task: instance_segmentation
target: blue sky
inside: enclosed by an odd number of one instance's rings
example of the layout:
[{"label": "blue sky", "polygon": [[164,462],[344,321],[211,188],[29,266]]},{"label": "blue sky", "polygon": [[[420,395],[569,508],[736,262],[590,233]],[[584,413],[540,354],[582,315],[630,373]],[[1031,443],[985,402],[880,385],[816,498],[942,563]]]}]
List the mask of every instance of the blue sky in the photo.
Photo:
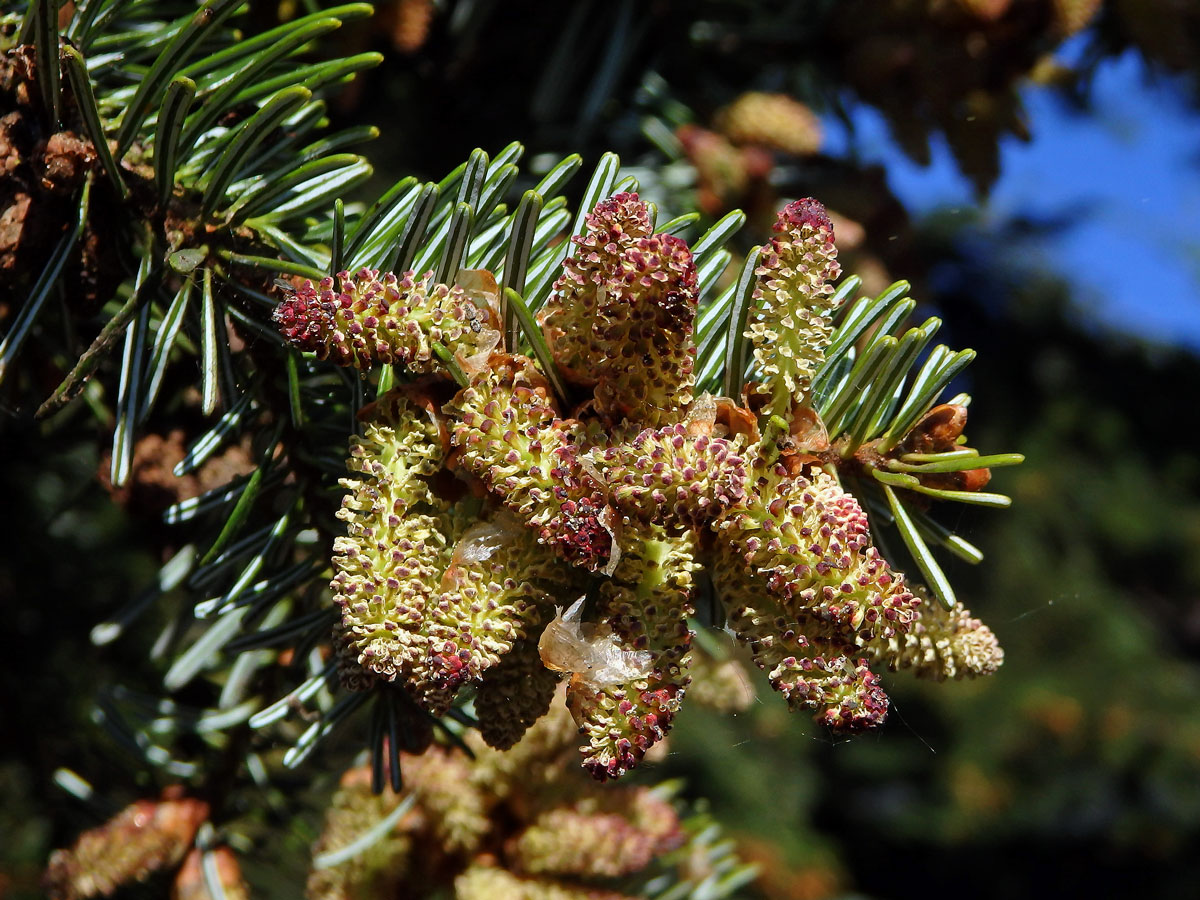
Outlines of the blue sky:
[{"label": "blue sky", "polygon": [[[1029,144],[1010,138],[1002,145],[1001,175],[985,208],[985,216],[1002,219],[1016,212],[1052,217],[1084,209],[1071,228],[1047,241],[1039,251],[1042,263],[1072,281],[1077,307],[1094,324],[1123,334],[1200,349],[1200,116],[1188,108],[1179,85],[1166,78],[1149,81],[1138,56],[1131,53],[1102,65],[1093,86],[1094,114],[1077,115],[1048,90],[1032,86],[1023,93],[1033,139]],[[915,215],[940,207],[971,206],[975,201],[970,184],[960,175],[944,139],[934,142],[933,164],[925,169],[908,160],[891,140],[885,123],[874,111],[860,107],[855,122],[858,149],[864,160],[886,162],[892,189]],[[835,123],[830,123],[830,151],[847,138]]]}]

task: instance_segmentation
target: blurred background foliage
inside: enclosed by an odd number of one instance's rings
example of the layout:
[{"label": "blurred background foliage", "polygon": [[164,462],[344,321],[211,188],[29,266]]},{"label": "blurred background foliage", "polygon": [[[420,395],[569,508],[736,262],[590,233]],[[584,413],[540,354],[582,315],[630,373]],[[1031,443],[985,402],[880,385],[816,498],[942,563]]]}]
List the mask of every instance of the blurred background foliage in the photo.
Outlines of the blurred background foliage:
[{"label": "blurred background foliage", "polygon": [[[1015,497],[1006,514],[965,511],[957,529],[988,554],[983,566],[952,568],[959,595],[996,630],[1008,654],[997,678],[937,687],[889,677],[894,713],[882,734],[834,741],[769,697],[732,717],[689,706],[679,719],[668,756],[642,778],[681,775],[764,871],[751,896],[778,898],[969,896],[1187,896],[1200,879],[1200,456],[1185,435],[1200,388],[1200,365],[1192,352],[1098,323],[1069,281],[1068,263],[1037,252],[1077,220],[994,212],[986,204],[1011,141],[1039,141],[1022,108],[1028,92],[1052,92],[1082,116],[1104,119],[1088,88],[1099,72],[1134,53],[1142,72],[1185,97],[1177,115],[1194,119],[1200,76],[1200,9],[1174,0],[797,0],[793,2],[581,0],[572,4],[381,0],[373,19],[345,27],[324,52],[383,51],[385,62],[350,85],[330,112],[338,125],[375,124],[383,133],[369,152],[377,174],[360,198],[406,174],[436,178],[476,147],[525,142],[530,157],[579,152],[589,164],[609,148],[636,167],[645,194],[672,215],[697,207],[711,217],[741,205],[750,216],[749,244],[782,199],[814,194],[835,212],[846,271],[862,274],[869,291],[903,275],[927,308],[945,317],[950,343],[980,351],[970,375],[973,444],[1024,452],[1026,464],[997,474],[997,488]],[[166,623],[151,614],[121,641],[98,649],[88,641],[91,628],[145,586],[169,541],[157,514],[179,494],[169,469],[201,425],[182,414],[155,442],[141,444],[132,487],[110,493],[102,476],[108,435],[87,415],[61,415],[50,429],[1,398],[0,469],[10,526],[0,570],[4,696],[0,718],[0,897],[33,897],[46,854],[117,809],[88,809],[52,784],[55,768],[105,774],[132,799],[157,785],[97,728],[92,716],[98,684],[157,688],[160,666],[144,652]],[[915,210],[892,193],[891,165],[931,162],[931,147],[947,146],[979,205]],[[262,833],[279,851],[305,858],[319,826],[319,803],[305,820],[266,816]],[[890,155],[867,162],[855,142],[856,114],[867,107],[890,129]],[[251,3],[263,26],[306,12],[313,3]],[[278,897],[299,896],[302,872],[259,879]],[[1125,263],[1134,281],[1140,270],[1135,222]],[[303,789],[327,797],[339,773]],[[849,134],[835,152],[824,139],[830,129]],[[165,886],[153,882],[129,895],[162,896]],[[1197,304],[1196,296],[1145,300]],[[14,314],[0,297],[0,323]]]}]

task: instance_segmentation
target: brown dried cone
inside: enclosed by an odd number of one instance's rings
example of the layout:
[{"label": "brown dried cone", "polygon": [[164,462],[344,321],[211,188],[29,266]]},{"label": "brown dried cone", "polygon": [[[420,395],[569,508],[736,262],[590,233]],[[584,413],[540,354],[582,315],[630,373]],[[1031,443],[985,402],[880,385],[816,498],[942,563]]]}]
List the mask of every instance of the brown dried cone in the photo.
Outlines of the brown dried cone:
[{"label": "brown dried cone", "polygon": [[[51,252],[78,209],[79,192],[86,180],[97,172],[99,158],[93,143],[80,135],[87,133],[72,103],[63,104],[63,130],[44,107],[42,92],[38,86],[37,49],[31,44],[13,46],[16,35],[7,29],[0,59],[0,322],[14,315],[16,302],[32,285],[32,278],[43,269]],[[106,300],[125,276],[116,243],[121,231],[110,226],[115,196],[104,179],[95,178],[90,202],[91,218],[85,224],[78,252],[66,267],[68,285],[63,298],[74,312],[86,317],[96,312],[96,300]],[[70,95],[69,85],[64,84],[64,95]]]},{"label": "brown dried cone", "polygon": [[[203,871],[203,852],[194,848],[188,855],[176,877],[171,894],[171,900],[223,900],[210,893]],[[218,847],[210,852],[216,872],[216,877],[226,900],[250,900],[249,889],[242,877],[240,867],[233,852],[228,847]]]},{"label": "brown dried cone", "polygon": [[[965,440],[962,436],[968,419],[968,409],[962,405],[938,404],[923,416],[894,450],[886,456],[898,459],[909,453],[931,454],[966,449]],[[917,478],[927,487],[941,489],[975,491],[984,489],[991,480],[991,471],[987,467],[946,473],[918,474]]]},{"label": "brown dried cone", "polygon": [[180,477],[175,475],[174,469],[187,455],[184,429],[174,428],[164,435],[147,431],[135,441],[129,478],[122,487],[114,487],[111,480],[111,449],[102,453],[96,470],[98,480],[115,503],[126,508],[130,513],[146,519],[158,518],[170,506],[224,485],[237,476],[252,474],[257,465],[250,453],[250,442],[248,437],[209,458],[198,470]]},{"label": "brown dried cone", "polygon": [[99,896],[111,896],[120,886],[147,878],[151,873],[176,866],[189,850],[198,827],[208,816],[209,806],[200,800],[176,797],[171,799],[137,801],[102,826],[84,832],[69,850],[57,850],[51,855],[42,884],[51,900],[78,900]]}]

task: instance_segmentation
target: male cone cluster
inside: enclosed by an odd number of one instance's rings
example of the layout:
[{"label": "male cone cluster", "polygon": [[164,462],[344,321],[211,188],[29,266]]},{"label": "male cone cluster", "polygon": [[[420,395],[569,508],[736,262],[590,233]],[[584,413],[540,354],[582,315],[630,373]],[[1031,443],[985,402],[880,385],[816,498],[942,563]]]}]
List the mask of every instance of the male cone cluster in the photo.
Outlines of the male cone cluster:
[{"label": "male cone cluster", "polygon": [[[792,708],[807,708],[832,729],[850,731],[880,725],[889,706],[872,663],[940,679],[993,672],[1003,656],[991,632],[959,606],[947,613],[893,569],[872,544],[865,512],[832,470],[788,451],[786,437],[815,420],[808,390],[833,333],[833,281],[839,273],[830,219],[816,200],[798,200],[780,212],[774,238],[762,251],[746,331],[759,375],[740,398],[696,396],[693,381],[697,270],[685,241],[653,232],[648,205],[629,192],[600,202],[589,216],[538,319],[554,365],[572,393],[564,409],[536,361],[498,346],[497,311],[461,287],[433,284],[431,274],[359,272],[304,286],[277,308],[276,321],[295,345],[338,363],[362,368],[397,363],[427,380],[393,390],[363,412],[364,436],[353,438],[342,516],[348,532],[335,543],[333,592],[342,614],[336,633],[346,686],[365,690],[378,681],[401,682],[415,702],[434,714],[445,712],[463,688],[474,686],[482,737],[505,749],[549,709],[559,666],[538,643],[546,626],[580,595],[591,632],[650,663],[604,679],[573,673],[566,702],[584,739],[583,764],[597,779],[620,777],[667,733],[690,682],[693,600],[700,570],[708,569],[727,623]],[[449,402],[433,403],[432,378],[448,393],[452,370],[463,382]]]}]

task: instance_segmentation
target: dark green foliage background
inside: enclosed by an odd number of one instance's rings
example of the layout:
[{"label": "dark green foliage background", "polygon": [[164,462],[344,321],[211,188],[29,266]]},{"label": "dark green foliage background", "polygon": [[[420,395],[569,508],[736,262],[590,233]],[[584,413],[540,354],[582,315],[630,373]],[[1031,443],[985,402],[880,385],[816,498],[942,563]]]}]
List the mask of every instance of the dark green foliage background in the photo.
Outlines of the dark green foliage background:
[{"label": "dark green foliage background", "polygon": [[[649,777],[680,775],[765,866],[762,894],[817,898],[856,891],[871,897],[1186,896],[1200,880],[1200,459],[1183,435],[1200,391],[1200,361],[1180,350],[1147,346],[1084,326],[1058,273],[1030,269],[1026,252],[1044,223],[975,221],[959,215],[911,221],[886,193],[855,201],[854,180],[874,179],[850,161],[817,158],[787,170],[785,195],[813,194],[868,223],[873,249],[946,317],[950,343],[979,350],[970,374],[972,444],[984,452],[1017,449],[1028,457],[1023,467],[998,471],[993,485],[1015,497],[1011,511],[963,512],[959,530],[988,554],[982,566],[951,568],[959,595],[996,630],[1008,654],[1000,675],[983,682],[936,686],[888,676],[895,711],[884,733],[835,742],[763,689],[750,712],[728,718],[685,706],[668,757]],[[0,697],[0,897],[33,897],[45,855],[133,798],[162,786],[105,737],[90,718],[97,686],[117,682],[156,691],[163,665],[146,655],[168,612],[153,614],[114,645],[96,649],[87,639],[91,627],[141,589],[161,561],[165,525],[113,504],[96,476],[108,436],[77,410],[49,427],[7,401],[0,420],[0,475],[7,525],[1,564]],[[834,48],[847,53],[854,34],[828,4],[661,3],[620,25],[623,6],[581,3],[597,36],[628,26],[631,57],[585,119],[579,110],[605,45],[581,50],[558,98],[546,90],[547,58],[570,18],[474,4],[475,28],[439,16],[426,48],[410,57],[395,54],[341,98],[337,124],[378,123],[384,136],[369,150],[381,186],[406,173],[438,178],[477,145],[493,149],[519,138],[531,154],[581,152],[590,166],[604,148],[652,166],[662,160],[639,134],[642,114],[671,116],[676,102],[702,119],[744,89],[785,89],[822,108],[881,100],[849,87]],[[318,806],[297,818],[263,813],[258,858],[293,861],[257,880],[278,897],[298,897]],[[1115,4],[1105,9],[1093,37],[1098,59],[1134,42],[1150,64],[1178,68],[1200,57],[1144,42]],[[50,775],[64,765],[93,779],[106,796],[89,809],[54,786]],[[389,48],[367,25],[343,31],[325,53]],[[648,101],[637,85],[648,67],[664,74],[676,94]],[[687,194],[658,185],[673,214],[689,207]],[[764,50],[754,26],[777,22],[778,36]],[[700,21],[711,21],[727,40],[696,40]],[[942,289],[932,294],[921,280],[936,264]],[[256,14],[270,22],[278,11],[263,3]],[[304,785],[319,797],[330,784]]]}]

